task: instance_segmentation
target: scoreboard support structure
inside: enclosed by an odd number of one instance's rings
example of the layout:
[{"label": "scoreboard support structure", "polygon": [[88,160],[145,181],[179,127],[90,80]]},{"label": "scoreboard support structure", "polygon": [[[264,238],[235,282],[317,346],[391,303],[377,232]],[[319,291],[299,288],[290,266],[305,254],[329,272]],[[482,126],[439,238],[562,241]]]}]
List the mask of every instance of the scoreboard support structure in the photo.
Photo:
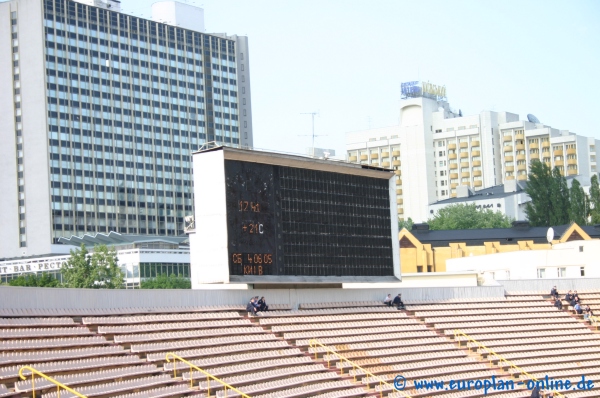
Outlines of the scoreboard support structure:
[{"label": "scoreboard support structure", "polygon": [[395,176],[392,170],[336,161],[226,147],[217,147],[193,153],[194,203],[195,216],[189,233],[192,288],[197,289],[216,284],[221,287],[248,288],[255,286],[340,286],[344,283],[396,283],[401,281],[397,213],[395,199]]}]

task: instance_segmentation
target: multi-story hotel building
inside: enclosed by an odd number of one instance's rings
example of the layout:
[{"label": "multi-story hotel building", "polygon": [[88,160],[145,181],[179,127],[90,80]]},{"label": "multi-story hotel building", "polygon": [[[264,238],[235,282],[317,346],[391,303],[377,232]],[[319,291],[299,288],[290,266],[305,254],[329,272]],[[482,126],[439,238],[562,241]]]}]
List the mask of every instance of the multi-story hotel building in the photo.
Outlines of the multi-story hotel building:
[{"label": "multi-story hotel building", "polygon": [[0,122],[0,259],[64,252],[67,247],[58,245],[60,237],[115,231],[120,233],[171,236],[183,234],[184,215],[193,213],[191,153],[207,142],[242,147],[252,147],[252,131],[248,47],[246,37],[204,34],[202,10],[186,4],[169,2],[153,4],[153,21],[119,12],[119,1],[90,0],[88,4],[67,0],[14,0],[0,3],[0,83],[2,112]]},{"label": "multi-story hotel building", "polygon": [[465,116],[451,109],[445,98],[430,88],[434,85],[424,84],[415,95],[408,95],[401,101],[399,125],[347,133],[347,161],[392,168],[396,173],[398,215],[401,220],[411,218],[416,222],[424,222],[430,217],[429,204],[442,200],[456,197],[458,186],[465,186],[474,191],[492,187],[513,179],[526,180],[530,160],[539,159],[553,167],[557,166],[567,176],[582,175],[587,177],[597,172],[595,148],[600,144],[598,140],[551,128],[538,122],[520,121],[517,114],[506,112],[483,111],[475,115]]}]

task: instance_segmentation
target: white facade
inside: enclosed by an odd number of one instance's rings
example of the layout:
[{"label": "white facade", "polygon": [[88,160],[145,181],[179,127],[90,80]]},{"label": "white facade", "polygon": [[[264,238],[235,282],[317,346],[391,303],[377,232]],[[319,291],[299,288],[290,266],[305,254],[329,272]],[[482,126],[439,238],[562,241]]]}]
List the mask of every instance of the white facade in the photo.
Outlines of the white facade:
[{"label": "white facade", "polygon": [[107,0],[12,0],[0,4],[0,82],[2,111],[0,118],[0,259],[65,253],[66,247],[56,244],[60,238],[94,232],[175,236],[183,235],[184,216],[193,213],[193,194],[191,153],[207,142],[238,147],[252,147],[252,127],[247,37],[205,34],[201,9],[173,1],[156,4],[153,9],[169,23],[158,22],[118,12],[118,2]]},{"label": "white facade", "polygon": [[585,277],[596,278],[600,277],[600,265],[597,260],[600,256],[600,240],[586,240],[584,241],[574,241],[556,244],[549,250],[525,250],[470,257],[456,258],[446,260],[446,270],[452,272],[465,271],[474,271],[482,275],[486,282],[494,280],[543,279],[568,278],[576,278]]},{"label": "white facade", "polygon": [[[395,169],[397,176],[397,206],[400,219],[412,218],[416,222],[425,222],[431,215],[429,205],[445,199],[456,198],[460,187],[467,187],[475,191],[499,185],[512,180],[526,180],[529,161],[539,159],[560,168],[565,176],[575,176],[579,179],[588,179],[591,174],[596,173],[596,148],[600,146],[600,141],[526,121],[519,121],[519,115],[507,112],[483,111],[475,115],[463,116],[450,108],[447,102],[424,97],[402,99],[400,106],[400,120],[399,125],[346,133],[347,161]],[[520,198],[516,197],[518,203],[511,214],[520,217]],[[540,155],[540,148],[549,149]]]},{"label": "white facade", "polygon": [[[118,259],[118,264],[125,276],[125,283],[127,288],[134,288],[139,287],[142,280],[163,273],[190,277],[190,248],[166,249],[144,248],[117,248],[116,252]],[[0,280],[4,282],[23,274],[51,273],[61,281],[60,272],[62,265],[69,260],[70,255],[54,256],[26,258],[4,261],[0,261]]]}]

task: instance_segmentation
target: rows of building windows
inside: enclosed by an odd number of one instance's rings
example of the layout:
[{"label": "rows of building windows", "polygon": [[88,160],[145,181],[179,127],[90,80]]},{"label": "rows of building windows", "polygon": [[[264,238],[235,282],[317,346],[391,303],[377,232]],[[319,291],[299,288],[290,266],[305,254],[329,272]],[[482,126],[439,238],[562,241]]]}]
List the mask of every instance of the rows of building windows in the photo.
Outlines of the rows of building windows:
[{"label": "rows of building windows", "polygon": [[176,235],[183,233],[183,216],[192,212],[191,153],[208,141],[237,146],[239,142],[237,83],[234,41],[220,38],[66,0],[45,0],[44,7],[49,143],[54,240],[74,233],[115,231],[125,233]]},{"label": "rows of building windows", "polygon": [[17,11],[11,11],[11,25],[13,76],[13,94],[16,150],[17,183],[18,199],[19,207],[18,205],[19,233],[19,243],[20,247],[27,247],[27,230],[26,219],[25,196],[24,156],[24,152],[22,132],[22,110],[21,106],[19,52],[18,26],[17,15]]}]

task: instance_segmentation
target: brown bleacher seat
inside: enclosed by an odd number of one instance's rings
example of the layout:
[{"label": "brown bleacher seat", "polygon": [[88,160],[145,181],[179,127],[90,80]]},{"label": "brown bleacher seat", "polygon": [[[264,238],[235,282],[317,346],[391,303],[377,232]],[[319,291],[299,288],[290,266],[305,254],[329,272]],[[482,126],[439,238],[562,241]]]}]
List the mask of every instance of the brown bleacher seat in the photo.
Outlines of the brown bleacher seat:
[{"label": "brown bleacher seat", "polygon": [[[113,396],[121,393],[132,392],[136,392],[143,389],[150,389],[157,386],[172,384],[177,381],[166,374],[162,374],[160,375],[133,379],[120,381],[109,383],[97,384],[89,386],[80,387],[76,389],[77,392],[88,397],[105,396]],[[67,391],[61,390],[60,395],[61,398],[72,398],[77,396]],[[57,392],[53,390],[53,392],[42,395],[42,398],[58,398]]]},{"label": "brown bleacher seat", "polygon": [[150,361],[164,361],[166,352],[171,352],[183,358],[195,358],[225,354],[240,352],[246,352],[254,350],[260,350],[281,349],[290,348],[288,341],[268,341],[266,342],[247,342],[242,344],[226,345],[219,345],[206,348],[178,351],[173,351],[169,350],[161,353],[147,353],[146,358]]},{"label": "brown bleacher seat", "polygon": [[89,347],[84,348],[60,350],[40,351],[8,352],[0,352],[0,365],[23,364],[34,362],[44,362],[93,357],[111,355],[122,355],[126,353],[123,347],[114,345],[116,346]]},{"label": "brown bleacher seat", "polygon": [[[247,385],[240,388],[239,390],[246,394],[250,395],[254,398],[265,396],[256,394],[259,393],[276,392],[277,395],[269,395],[280,397],[293,397],[301,395],[305,396],[312,393],[321,392],[344,387],[355,386],[348,380],[341,380],[327,383],[322,381],[336,379],[340,377],[334,372],[325,372],[292,377],[275,381]],[[230,390],[226,393],[223,391],[218,391],[216,395],[218,397],[233,397],[240,395]],[[322,383],[310,384],[305,384],[312,382],[320,382]],[[302,387],[290,388],[298,385],[302,385]],[[281,391],[283,389],[287,390]]]},{"label": "brown bleacher seat", "polygon": [[[342,315],[338,314],[332,315],[304,316],[304,314],[298,314],[294,317],[264,318],[259,321],[261,325],[269,325],[301,323],[333,322],[344,321],[356,321],[385,319],[396,318],[406,318],[406,314],[398,311],[383,313],[346,314]],[[416,320],[414,323],[418,323]]]},{"label": "brown bleacher seat", "polygon": [[[79,359],[55,362],[33,363],[23,363],[23,365],[5,367],[0,368],[0,380],[14,379],[18,378],[19,371],[22,366],[27,365],[44,373],[51,375],[56,373],[69,372],[75,370],[97,369],[102,368],[123,366],[143,363],[146,361],[141,359],[136,355],[127,355],[123,356],[115,356],[92,358]],[[32,375],[26,370],[22,373],[25,375]]]},{"label": "brown bleacher seat", "polygon": [[324,309],[347,308],[370,307],[379,307],[384,306],[383,301],[355,301],[351,302],[334,302],[312,303],[302,303],[298,305],[299,309]]},{"label": "brown bleacher seat", "polygon": [[76,347],[95,346],[112,344],[102,336],[90,336],[88,337],[71,337],[47,339],[7,340],[0,340],[0,351],[27,350],[39,349],[58,348]]},{"label": "brown bleacher seat", "polygon": [[[130,378],[134,376],[146,375],[159,373],[162,371],[153,364],[146,364],[144,365],[130,366],[92,372],[78,373],[67,375],[54,376],[54,379],[65,385],[78,390],[75,386],[79,385],[102,382],[123,378]],[[26,380],[15,383],[15,390],[21,392],[28,392],[33,390],[31,377]],[[43,378],[35,377],[35,389],[46,389],[55,385]]]},{"label": "brown bleacher seat", "polygon": [[[181,352],[188,355],[184,358],[190,358],[189,362],[204,369],[212,366],[225,365],[248,362],[253,361],[257,361],[272,358],[286,359],[286,357],[295,358],[303,353],[297,348],[289,348],[286,341],[279,347],[274,347],[280,349],[267,348],[263,346],[259,350],[229,355],[215,356],[209,356],[205,358],[197,359],[192,358],[205,355],[197,355],[196,351],[188,352]],[[166,362],[162,365],[166,371],[172,371],[175,365],[177,369],[189,370],[189,366],[179,361],[173,362]],[[155,360],[165,360],[165,354],[157,354],[162,356],[157,359],[151,358]]]},{"label": "brown bleacher seat", "polygon": [[[214,376],[220,377],[230,375],[239,375],[244,373],[242,372],[254,372],[258,370],[262,371],[266,369],[299,365],[315,364],[314,363],[310,356],[285,356],[282,358],[276,358],[249,362],[217,367],[207,367],[202,369]],[[205,378],[205,376],[200,376],[200,372],[194,371],[194,380]],[[189,372],[185,372],[182,377],[189,379]],[[195,363],[198,366],[202,368],[203,365]],[[177,368],[188,369],[190,367],[182,367]],[[295,354],[302,354],[299,350]],[[196,360],[193,362],[200,362]],[[228,364],[233,362],[226,362]]]},{"label": "brown bleacher seat", "polygon": [[[263,370],[259,368],[248,369],[245,373],[233,376],[221,377],[222,381],[239,389],[243,386],[249,384],[254,384],[260,382],[264,382],[268,380],[277,379],[305,374],[311,375],[320,372],[324,372],[328,369],[322,364],[311,363],[297,366],[288,366],[281,368]],[[195,371],[192,378],[195,380],[200,380],[199,384],[200,390],[207,390],[208,384],[206,377],[202,373]],[[218,381],[210,380],[210,389],[220,389],[224,387]],[[186,380],[190,380],[190,372],[185,372],[182,377]]]},{"label": "brown bleacher seat", "polygon": [[0,329],[0,336],[4,339],[10,339],[14,338],[19,339],[39,337],[53,337],[76,336],[86,336],[95,335],[88,328],[79,326],[80,327],[61,327],[49,328],[45,327],[33,328],[22,328]]},{"label": "brown bleacher seat", "polygon": [[170,397],[174,396],[179,397],[185,394],[193,393],[194,398],[205,398],[205,394],[199,394],[193,390],[190,389],[188,384],[177,384],[175,385],[147,390],[139,392],[124,394],[114,396],[110,398],[157,398]]},{"label": "brown bleacher seat", "polygon": [[159,343],[132,344],[130,349],[132,353],[145,352],[168,351],[195,348],[196,347],[223,347],[229,344],[237,344],[251,341],[255,343],[257,342],[265,342],[277,340],[277,337],[271,334],[254,334],[249,340],[248,336],[240,335],[222,337],[218,337],[202,339],[185,339],[161,342]]},{"label": "brown bleacher seat", "polygon": [[0,398],[6,397],[19,396],[20,396],[20,394],[13,391],[10,391],[4,384],[0,384]]},{"label": "brown bleacher seat", "polygon": [[125,325],[161,322],[175,322],[200,320],[219,319],[224,319],[239,318],[240,314],[237,312],[210,312],[206,313],[194,313],[172,314],[150,315],[126,316],[85,317],[82,320],[83,324],[90,325]]},{"label": "brown bleacher seat", "polygon": [[187,339],[202,337],[234,335],[252,335],[264,333],[266,332],[263,328],[255,326],[248,327],[221,328],[215,329],[203,329],[184,331],[136,334],[116,335],[113,338],[116,343],[132,343],[156,341],[161,341]]},{"label": "brown bleacher seat", "polygon": [[42,327],[46,328],[50,326],[56,327],[57,326],[80,326],[79,324],[75,323],[73,319],[64,317],[56,318],[45,318],[42,317],[38,318],[0,318],[0,328],[25,328]]},{"label": "brown bleacher seat", "polygon": [[260,318],[287,317],[310,316],[320,316],[344,314],[359,314],[364,313],[368,314],[379,313],[389,313],[387,314],[396,313],[403,314],[394,307],[382,306],[381,307],[363,308],[340,308],[320,309],[289,311],[269,311],[260,313]]},{"label": "brown bleacher seat", "polygon": [[242,326],[249,326],[253,325],[250,319],[239,318],[239,319],[216,320],[200,321],[178,322],[170,322],[148,323],[117,326],[98,326],[98,334],[115,334],[136,333],[140,333],[177,330],[215,328],[219,327]]}]

